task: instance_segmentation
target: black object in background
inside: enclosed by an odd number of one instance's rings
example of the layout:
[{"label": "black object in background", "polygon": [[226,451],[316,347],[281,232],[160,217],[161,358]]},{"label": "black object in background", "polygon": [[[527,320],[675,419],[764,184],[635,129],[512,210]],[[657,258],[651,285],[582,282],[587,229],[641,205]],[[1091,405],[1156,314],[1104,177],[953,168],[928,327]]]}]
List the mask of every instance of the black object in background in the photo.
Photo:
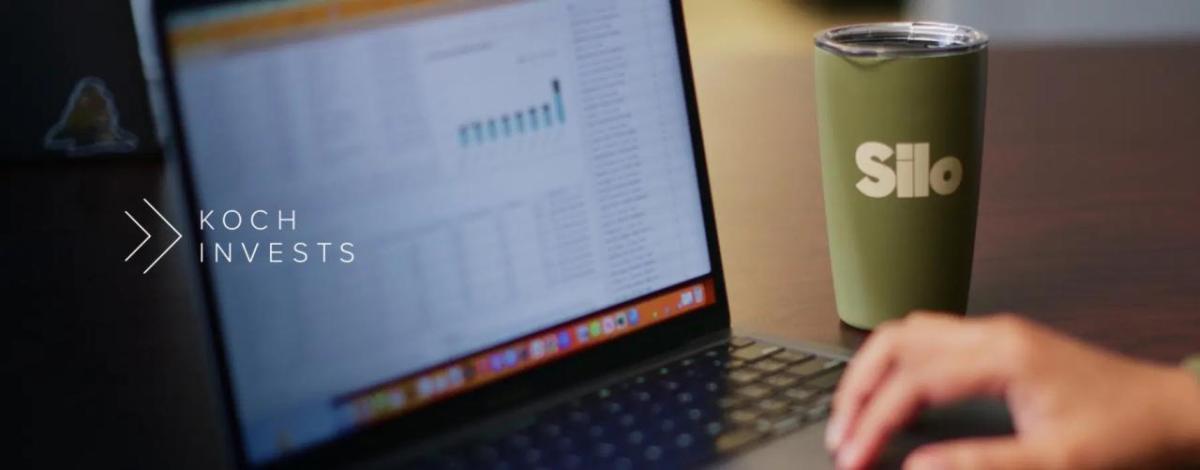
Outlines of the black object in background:
[{"label": "black object in background", "polygon": [[[123,0],[5,0],[0,7],[0,41],[7,49],[0,74],[0,102],[5,105],[0,118],[0,160],[97,155],[158,155],[160,151],[154,131],[130,2]],[[53,131],[75,94],[73,117]],[[59,144],[46,149],[47,133]]]},{"label": "black object in background", "polygon": [[[145,227],[155,235],[132,261],[122,261],[145,235],[122,213],[128,209],[140,218],[153,217],[141,199],[152,201],[171,220],[182,220],[179,188],[156,142],[130,0],[0,0],[0,197],[0,311],[6,323],[0,330],[0,367],[12,405],[4,423],[18,436],[10,439],[2,468],[128,468],[219,469],[229,467],[224,425],[207,329],[197,291],[192,254],[175,247],[150,273],[143,275],[144,263],[167,247],[172,235],[164,225]],[[116,126],[75,125],[66,135],[83,136],[77,147],[100,140],[121,143],[136,135],[136,146],[128,153],[111,150],[68,158],[66,150],[46,151],[43,142],[81,81],[90,77],[103,81],[104,86],[80,90],[89,99],[78,111],[93,118],[109,116],[109,104],[120,114]],[[105,134],[114,127],[129,132]]]}]

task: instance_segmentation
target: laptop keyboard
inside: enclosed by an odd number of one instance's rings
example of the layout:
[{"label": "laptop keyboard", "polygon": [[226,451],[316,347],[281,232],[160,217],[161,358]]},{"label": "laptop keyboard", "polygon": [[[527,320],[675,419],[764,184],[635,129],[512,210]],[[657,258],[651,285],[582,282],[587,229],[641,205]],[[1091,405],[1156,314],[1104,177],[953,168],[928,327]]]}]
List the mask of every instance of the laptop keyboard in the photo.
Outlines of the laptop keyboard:
[{"label": "laptop keyboard", "polygon": [[831,394],[844,368],[844,362],[736,336],[720,345],[603,387],[536,414],[534,419],[505,434],[475,440],[446,449],[413,462],[417,468],[562,468],[649,468],[693,466],[725,457],[774,436],[784,434],[827,417]]}]

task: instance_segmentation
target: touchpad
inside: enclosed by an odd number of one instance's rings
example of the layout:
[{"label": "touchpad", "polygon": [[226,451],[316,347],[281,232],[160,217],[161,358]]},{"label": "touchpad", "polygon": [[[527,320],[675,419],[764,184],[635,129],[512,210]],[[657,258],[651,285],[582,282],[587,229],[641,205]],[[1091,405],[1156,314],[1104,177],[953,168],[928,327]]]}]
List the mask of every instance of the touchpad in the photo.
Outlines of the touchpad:
[{"label": "touchpad", "polygon": [[901,468],[905,457],[919,446],[933,442],[960,438],[1010,435],[1014,433],[1011,417],[1004,402],[996,399],[970,399],[948,406],[938,407],[924,411],[905,430],[894,437],[885,449],[879,461],[878,469]]}]

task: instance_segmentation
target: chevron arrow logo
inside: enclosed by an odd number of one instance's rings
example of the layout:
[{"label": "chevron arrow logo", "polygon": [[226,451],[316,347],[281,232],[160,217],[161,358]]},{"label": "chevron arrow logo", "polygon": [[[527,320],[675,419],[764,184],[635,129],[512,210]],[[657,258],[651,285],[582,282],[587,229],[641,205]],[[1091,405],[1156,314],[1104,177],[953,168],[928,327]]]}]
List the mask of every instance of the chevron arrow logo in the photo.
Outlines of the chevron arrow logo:
[{"label": "chevron arrow logo", "polygon": [[[173,248],[178,241],[182,238],[182,234],[162,215],[160,211],[147,200],[143,197],[143,201],[158,217],[165,224],[175,233],[176,237],[145,269],[142,274],[145,274],[156,265],[163,256]],[[124,262],[127,262],[153,237],[135,217],[131,215],[129,211],[124,211],[125,215],[145,234],[145,238],[125,257]]]}]

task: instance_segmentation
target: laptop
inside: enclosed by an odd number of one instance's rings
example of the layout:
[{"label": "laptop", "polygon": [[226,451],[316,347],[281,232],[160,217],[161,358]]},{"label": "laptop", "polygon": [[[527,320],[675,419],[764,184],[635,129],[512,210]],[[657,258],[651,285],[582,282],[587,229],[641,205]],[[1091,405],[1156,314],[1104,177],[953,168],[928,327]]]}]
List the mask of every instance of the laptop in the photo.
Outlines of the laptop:
[{"label": "laptop", "polygon": [[680,2],[663,0],[365,0],[275,1],[196,0],[160,2],[155,13],[189,211],[201,217],[193,226],[227,407],[231,442],[239,466],[342,466],[424,468],[664,468],[730,466],[823,468],[833,464],[820,443],[829,402],[850,351],[732,334]]}]

